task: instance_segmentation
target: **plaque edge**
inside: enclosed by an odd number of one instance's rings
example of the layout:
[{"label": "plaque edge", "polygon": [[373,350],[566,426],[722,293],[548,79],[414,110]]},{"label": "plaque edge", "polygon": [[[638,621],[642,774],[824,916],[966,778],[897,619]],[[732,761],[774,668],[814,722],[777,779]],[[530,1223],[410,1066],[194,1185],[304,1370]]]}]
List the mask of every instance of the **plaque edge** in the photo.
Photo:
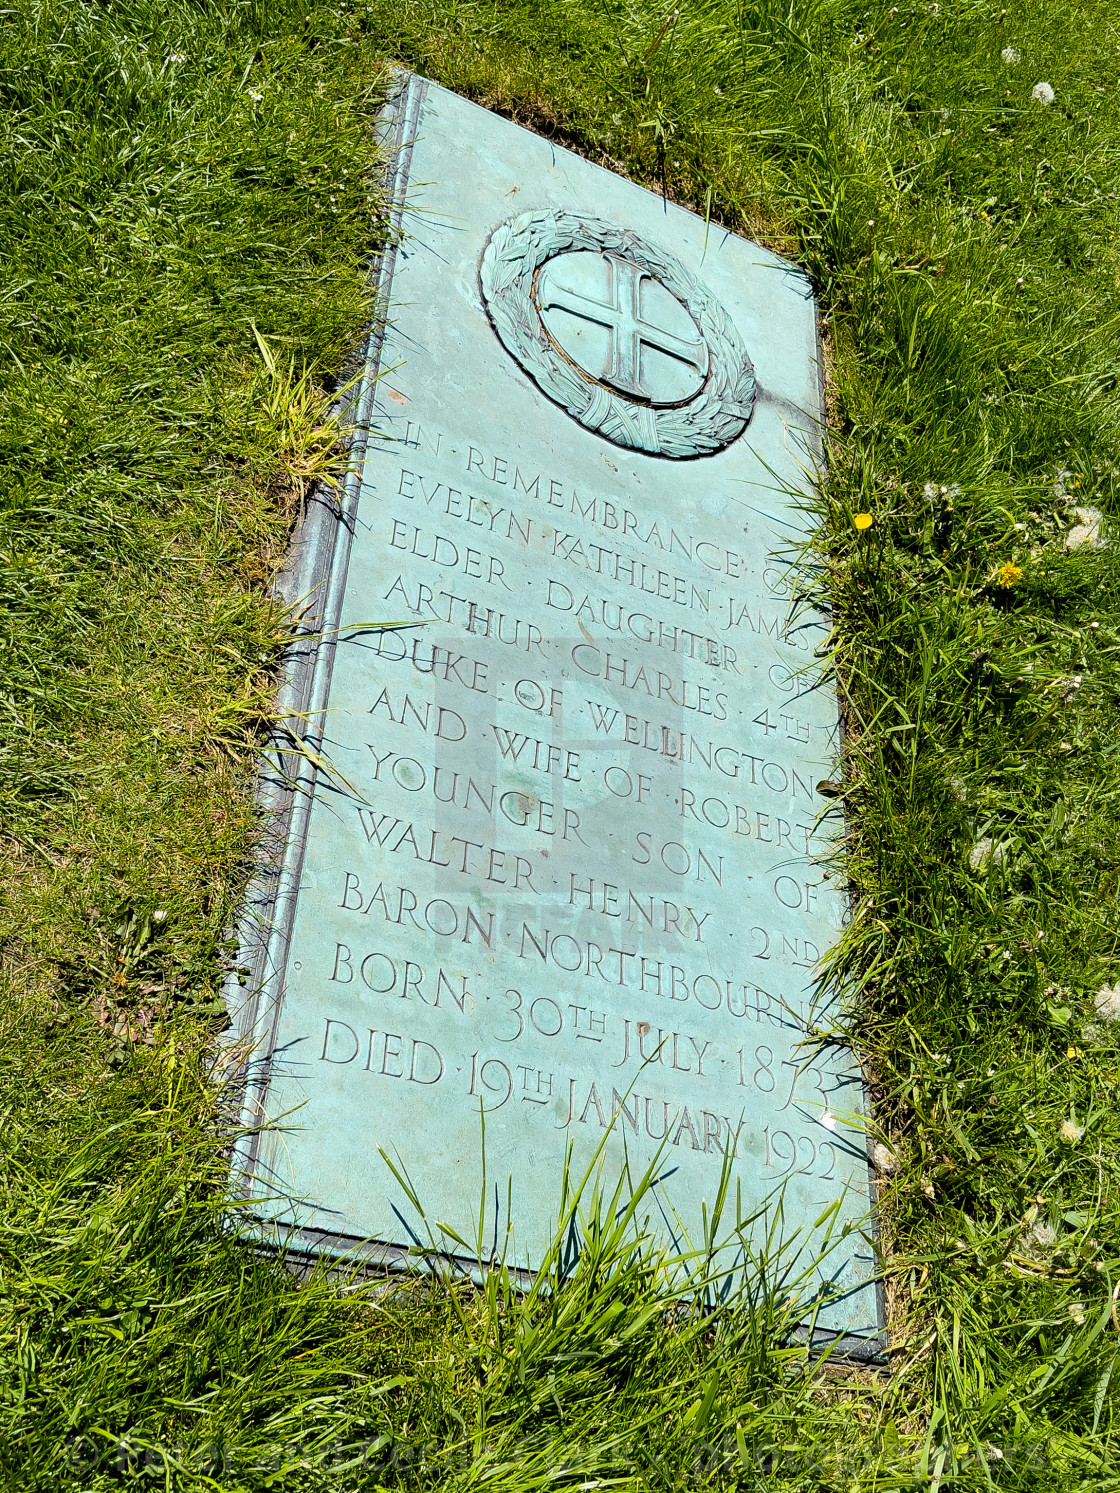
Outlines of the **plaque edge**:
[{"label": "plaque edge", "polygon": [[372,302],[368,329],[349,360],[359,370],[355,392],[342,394],[333,411],[343,424],[353,422],[347,448],[351,460],[337,497],[319,490],[311,494],[270,592],[292,611],[319,592],[318,615],[302,617],[298,639],[283,661],[275,696],[280,717],[307,719],[304,741],[282,727],[273,731],[260,753],[252,792],[261,827],[249,853],[249,871],[233,917],[230,940],[236,949],[235,967],[227,971],[220,990],[231,1023],[222,1036],[214,1064],[226,1095],[225,1122],[231,1136],[229,1193],[236,1202],[248,1202],[258,1175],[259,1151],[270,1075],[267,1052],[279,1015],[306,838],[303,832],[320,774],[319,759],[351,547],[362,483],[362,469],[390,306],[390,294],[400,245],[413,146],[428,82],[402,70],[392,70],[389,93],[378,115],[376,133],[386,153],[383,181],[388,210],[385,246],[371,260]]}]

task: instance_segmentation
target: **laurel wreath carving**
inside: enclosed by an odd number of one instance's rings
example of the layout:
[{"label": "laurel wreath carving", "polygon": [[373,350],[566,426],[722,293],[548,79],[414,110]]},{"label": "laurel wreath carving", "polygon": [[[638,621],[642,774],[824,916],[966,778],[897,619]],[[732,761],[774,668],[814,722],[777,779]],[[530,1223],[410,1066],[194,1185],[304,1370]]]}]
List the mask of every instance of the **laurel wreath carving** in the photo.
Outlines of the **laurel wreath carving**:
[{"label": "laurel wreath carving", "polygon": [[[524,213],[500,225],[489,238],[480,266],[481,295],[492,325],[503,346],[547,396],[588,429],[618,445],[674,460],[716,454],[741,435],[751,417],[755,395],[754,368],[727,313],[702,283],[673,258],[634,233],[596,218],[540,210]],[[537,271],[556,255],[579,251],[607,253],[629,261],[657,280],[688,309],[709,349],[709,370],[703,386],[692,399],[670,407],[659,407],[628,398],[607,387],[562,355],[547,333],[532,294]]]}]

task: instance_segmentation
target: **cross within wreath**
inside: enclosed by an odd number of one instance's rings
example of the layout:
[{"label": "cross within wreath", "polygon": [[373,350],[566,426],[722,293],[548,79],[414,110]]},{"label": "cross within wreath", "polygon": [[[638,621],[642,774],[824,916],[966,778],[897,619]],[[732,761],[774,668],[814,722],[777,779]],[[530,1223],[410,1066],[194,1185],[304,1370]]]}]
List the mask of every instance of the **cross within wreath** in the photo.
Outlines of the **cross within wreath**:
[{"label": "cross within wreath", "polygon": [[609,335],[608,369],[602,381],[634,399],[653,400],[641,382],[641,352],[643,345],[664,353],[691,367],[702,377],[707,374],[709,360],[707,344],[701,338],[685,339],[643,317],[641,303],[643,281],[654,279],[648,272],[630,261],[610,254],[603,254],[602,259],[607,268],[607,300],[601,300],[557,283],[554,276],[548,277],[546,294],[537,302],[541,311],[557,309],[604,327]]},{"label": "cross within wreath", "polygon": [[[479,267],[480,297],[498,340],[540,390],[586,430],[617,445],[655,457],[677,460],[715,455],[739,437],[750,420],[756,396],[753,365],[727,312],[706,286],[674,257],[631,229],[590,216],[536,208],[497,225],[486,244]],[[553,307],[601,327],[609,334],[606,377],[592,375],[570,356],[544,325],[543,314]],[[696,372],[699,386],[691,397],[668,402],[652,398],[642,383],[642,348],[654,349]],[[589,294],[541,273],[550,262],[579,251],[590,253],[607,266],[606,291]],[[657,324],[663,317],[641,303],[647,280],[660,287],[680,305],[699,335],[694,339]]]}]

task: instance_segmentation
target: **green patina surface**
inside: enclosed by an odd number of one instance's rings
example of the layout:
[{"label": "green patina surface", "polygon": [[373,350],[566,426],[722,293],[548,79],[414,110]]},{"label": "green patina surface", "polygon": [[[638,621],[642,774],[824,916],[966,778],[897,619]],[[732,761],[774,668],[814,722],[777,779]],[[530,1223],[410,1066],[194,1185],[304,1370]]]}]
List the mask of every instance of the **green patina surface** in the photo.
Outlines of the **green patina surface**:
[{"label": "green patina surface", "polygon": [[[398,96],[404,243],[393,261],[381,379],[362,408],[369,443],[313,616],[326,630],[314,696],[331,773],[305,785],[315,804],[295,819],[247,1033],[271,1064],[246,1116],[278,1122],[253,1149],[254,1185],[279,1192],[271,1216],[337,1237],[336,1249],[368,1239],[406,1248],[436,1242],[389,1170],[387,1152],[446,1231],[440,1246],[535,1269],[555,1232],[563,1169],[601,1165],[606,1180],[654,1169],[650,1227],[683,1252],[713,1232],[728,1263],[769,1234],[780,1196],[779,1248],[801,1252],[803,1309],[820,1329],[874,1335],[877,1319],[861,1077],[848,1052],[818,1040],[833,1019],[813,984],[818,955],[837,940],[847,911],[843,879],[830,876],[838,816],[815,788],[836,766],[839,702],[812,657],[828,626],[798,600],[797,546],[808,537],[796,505],[817,435],[819,366],[812,292],[789,263],[459,98],[415,79]],[[347,626],[376,616],[403,620],[382,634]],[[711,1218],[724,1188],[736,1202]]]}]

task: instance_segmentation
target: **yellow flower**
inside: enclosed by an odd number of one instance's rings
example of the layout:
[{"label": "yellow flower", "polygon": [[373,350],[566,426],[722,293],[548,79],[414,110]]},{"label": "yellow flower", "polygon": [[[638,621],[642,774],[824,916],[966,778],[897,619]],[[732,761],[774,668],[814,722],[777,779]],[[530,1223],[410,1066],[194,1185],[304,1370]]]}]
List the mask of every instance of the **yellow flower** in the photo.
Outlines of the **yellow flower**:
[{"label": "yellow flower", "polygon": [[866,512],[856,513],[853,520],[855,528],[860,531],[864,531],[871,527],[873,523],[873,516]]},{"label": "yellow flower", "polygon": [[1022,568],[1011,561],[1006,561],[995,574],[995,582],[999,587],[1008,589],[1014,586],[1021,578],[1023,574]]}]

